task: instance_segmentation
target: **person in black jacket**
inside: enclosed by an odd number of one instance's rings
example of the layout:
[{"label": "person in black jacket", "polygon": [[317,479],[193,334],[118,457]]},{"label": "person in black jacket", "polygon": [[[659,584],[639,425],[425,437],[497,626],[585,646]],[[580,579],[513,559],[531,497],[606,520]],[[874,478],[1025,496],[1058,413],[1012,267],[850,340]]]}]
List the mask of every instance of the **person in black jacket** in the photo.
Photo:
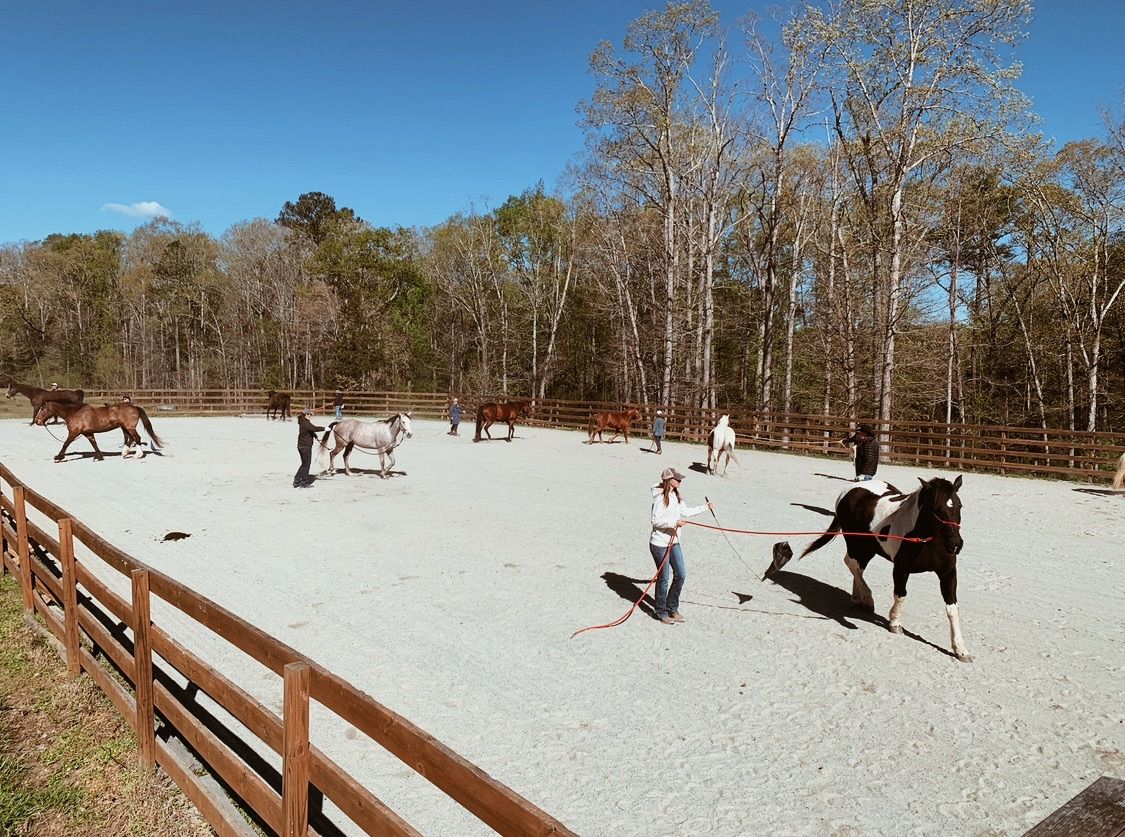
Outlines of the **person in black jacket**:
[{"label": "person in black jacket", "polygon": [[879,465],[879,443],[870,424],[860,424],[855,431],[840,441],[846,446],[855,446],[854,456],[856,481],[867,481],[873,479]]},{"label": "person in black jacket", "polygon": [[293,487],[297,488],[312,487],[314,480],[309,473],[311,463],[312,447],[317,438],[317,433],[325,430],[325,428],[314,425],[310,419],[314,412],[312,408],[305,408],[299,418],[297,447],[301,460],[301,464],[294,477]]}]

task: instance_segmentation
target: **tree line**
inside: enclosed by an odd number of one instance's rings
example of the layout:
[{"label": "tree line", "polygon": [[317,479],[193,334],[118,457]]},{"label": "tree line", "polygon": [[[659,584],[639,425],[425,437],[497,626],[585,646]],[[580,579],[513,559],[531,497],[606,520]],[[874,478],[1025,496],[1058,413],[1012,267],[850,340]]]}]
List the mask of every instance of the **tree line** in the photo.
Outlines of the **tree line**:
[{"label": "tree line", "polygon": [[0,247],[0,370],[44,382],[125,389],[222,387],[403,389],[746,408],[788,412],[1098,429],[1125,427],[1125,236],[1125,120],[1107,111],[1102,135],[1053,148],[1034,131],[1013,56],[1032,12],[1030,0],[839,0],[801,3],[782,19],[743,19],[727,26],[704,0],[692,0],[647,13],[632,22],[622,43],[600,43],[591,55],[592,96],[579,105],[588,145],[555,194],[536,183],[496,207],[474,208],[427,229],[377,228],[327,194],[310,192],[284,204],[276,218],[242,221],[216,239],[195,225],[157,219],[129,233],[61,234]]}]

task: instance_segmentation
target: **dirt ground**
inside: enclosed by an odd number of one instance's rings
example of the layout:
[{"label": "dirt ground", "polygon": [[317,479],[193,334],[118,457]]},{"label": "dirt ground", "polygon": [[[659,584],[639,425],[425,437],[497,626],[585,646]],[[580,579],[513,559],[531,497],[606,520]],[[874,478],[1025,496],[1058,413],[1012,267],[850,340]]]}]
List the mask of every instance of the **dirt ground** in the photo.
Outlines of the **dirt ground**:
[{"label": "dirt ground", "polygon": [[[311,489],[294,489],[296,424],[249,418],[152,418],[168,448],[139,462],[75,456],[54,465],[59,442],[17,420],[0,422],[0,459],[18,476],[137,558],[189,585],[332,669],[584,835],[1019,835],[1101,775],[1125,778],[1122,678],[1125,600],[1119,549],[1125,538],[1125,496],[1074,483],[966,474],[959,588],[963,630],[975,663],[960,663],[949,654],[948,624],[935,577],[913,577],[899,637],[884,627],[891,600],[890,564],[879,562],[867,570],[878,614],[854,611],[839,541],[785,568],[774,583],[760,581],[775,541],[788,539],[797,553],[811,537],[749,537],[688,528],[683,537],[688,570],[682,612],[688,621],[668,628],[640,611],[620,627],[569,637],[576,629],[615,620],[639,594],[654,570],[647,548],[651,487],[666,464],[682,469],[687,502],[713,501],[719,522],[730,528],[789,532],[820,530],[851,469],[847,462],[741,450],[726,479],[700,474],[705,447],[668,442],[662,457],[646,452],[647,442],[585,445],[585,433],[519,427],[515,441],[473,444],[468,423],[454,439],[443,422],[416,421],[390,480],[372,473],[378,458],[355,453],[356,476],[321,479]],[[347,726],[319,711],[313,714],[314,741],[427,836],[489,833],[414,773]],[[153,618],[278,712],[283,701],[280,680],[167,608],[156,607]],[[909,491],[919,477],[956,474],[884,465],[878,475]],[[164,542],[169,531],[189,532],[191,538]]]}]

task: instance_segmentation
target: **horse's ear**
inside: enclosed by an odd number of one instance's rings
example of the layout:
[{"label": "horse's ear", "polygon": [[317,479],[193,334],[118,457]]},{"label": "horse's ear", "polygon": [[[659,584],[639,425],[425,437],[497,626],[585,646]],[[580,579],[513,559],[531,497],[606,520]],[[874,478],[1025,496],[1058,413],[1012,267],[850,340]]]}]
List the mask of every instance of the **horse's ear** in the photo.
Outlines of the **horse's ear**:
[{"label": "horse's ear", "polygon": [[919,482],[920,482],[923,487],[927,485],[927,481],[920,477],[918,477]]},{"label": "horse's ear", "polygon": [[955,491],[959,490],[962,486],[963,479],[962,475],[959,475],[954,482],[953,485]]}]

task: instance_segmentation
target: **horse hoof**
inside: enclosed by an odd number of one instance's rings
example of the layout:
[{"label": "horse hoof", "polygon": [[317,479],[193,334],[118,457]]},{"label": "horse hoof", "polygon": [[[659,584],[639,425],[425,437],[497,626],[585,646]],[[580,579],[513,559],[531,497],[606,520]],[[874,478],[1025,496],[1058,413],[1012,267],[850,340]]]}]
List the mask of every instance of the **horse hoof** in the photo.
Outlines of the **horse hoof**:
[{"label": "horse hoof", "polygon": [[974,657],[967,653],[961,653],[955,655],[958,660],[965,663],[970,663],[974,661]]},{"label": "horse hoof", "polygon": [[895,634],[902,635],[903,633],[903,629],[901,625],[892,625],[888,627],[890,631]]}]

